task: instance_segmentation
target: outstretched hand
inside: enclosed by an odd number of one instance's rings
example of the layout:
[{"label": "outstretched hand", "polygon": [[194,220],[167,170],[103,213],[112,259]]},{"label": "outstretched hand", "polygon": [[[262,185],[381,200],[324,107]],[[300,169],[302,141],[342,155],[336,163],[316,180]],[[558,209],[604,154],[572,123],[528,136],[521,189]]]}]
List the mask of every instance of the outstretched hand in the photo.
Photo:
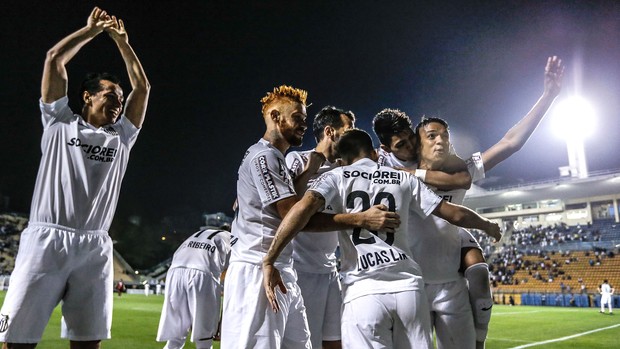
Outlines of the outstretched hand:
[{"label": "outstretched hand", "polygon": [[545,68],[544,83],[544,90],[555,97],[560,93],[562,85],[563,74],[564,72],[564,67],[560,58],[556,56],[548,57],[547,63]]},{"label": "outstretched hand", "polygon": [[276,291],[277,286],[283,294],[286,294],[287,292],[286,288],[281,278],[279,271],[271,264],[263,264],[263,286],[268,300],[270,304],[273,311],[277,313],[280,309],[275,293]]},{"label": "outstretched hand", "polygon": [[395,212],[389,212],[387,206],[381,204],[373,206],[369,209],[363,212],[362,213],[364,217],[362,227],[367,230],[376,231],[390,232],[394,232],[396,228],[400,227],[400,219],[399,215]]},{"label": "outstretched hand", "polygon": [[92,11],[87,20],[87,27],[98,32],[99,33],[103,31],[108,28],[112,27],[114,23],[113,19],[108,15],[106,11],[99,8],[95,7]]},{"label": "outstretched hand", "polygon": [[128,36],[122,19],[117,19],[115,16],[111,16],[112,25],[106,28],[105,30],[115,42],[117,41],[121,41],[128,42]]}]

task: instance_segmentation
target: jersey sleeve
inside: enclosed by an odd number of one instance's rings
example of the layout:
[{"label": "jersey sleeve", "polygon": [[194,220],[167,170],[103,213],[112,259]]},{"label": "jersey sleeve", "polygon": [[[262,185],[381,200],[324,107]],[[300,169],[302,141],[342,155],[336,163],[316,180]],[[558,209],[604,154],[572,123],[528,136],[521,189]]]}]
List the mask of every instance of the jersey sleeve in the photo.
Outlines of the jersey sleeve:
[{"label": "jersey sleeve", "polygon": [[134,145],[140,131],[140,129],[135,126],[123,113],[116,123],[112,127],[118,132],[121,137],[121,141],[125,144],[130,148]]},{"label": "jersey sleeve", "polygon": [[467,165],[468,170],[472,179],[472,183],[481,179],[485,178],[485,173],[484,166],[480,152],[472,154],[470,158],[465,161]]},{"label": "jersey sleeve", "polygon": [[68,102],[68,98],[69,97],[65,96],[51,103],[44,103],[41,99],[39,102],[41,113],[41,119],[44,129],[56,122],[64,122],[66,123],[75,120],[78,116],[73,113],[69,107]]},{"label": "jersey sleeve", "polygon": [[340,212],[344,212],[344,209],[340,203],[340,192],[338,184],[338,177],[331,171],[323,174],[315,181],[314,181],[309,189],[318,193],[325,199],[325,206],[319,211],[333,213]]},{"label": "jersey sleeve", "polygon": [[265,206],[286,198],[295,195],[293,184],[283,158],[278,156],[272,151],[263,151],[258,153],[251,160],[249,166],[254,183],[260,197],[261,201]]},{"label": "jersey sleeve", "polygon": [[301,173],[302,173],[305,166],[304,160],[300,153],[296,151],[294,151],[287,154],[285,159],[286,161],[286,165],[289,170],[291,176],[293,180]]},{"label": "jersey sleeve", "polygon": [[410,209],[419,215],[424,218],[430,215],[435,209],[442,199],[430,189],[422,182],[417,178],[417,177],[407,174],[410,182],[412,194],[412,202],[410,206]]}]

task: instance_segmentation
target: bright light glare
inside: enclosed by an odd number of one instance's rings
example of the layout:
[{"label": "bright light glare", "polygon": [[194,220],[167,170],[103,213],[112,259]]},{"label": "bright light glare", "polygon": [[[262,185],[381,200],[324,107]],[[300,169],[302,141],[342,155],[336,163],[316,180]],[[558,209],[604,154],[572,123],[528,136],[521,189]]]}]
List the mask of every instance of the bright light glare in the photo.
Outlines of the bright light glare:
[{"label": "bright light glare", "polygon": [[569,140],[577,138],[582,140],[593,134],[596,124],[594,109],[586,100],[581,97],[575,96],[562,101],[558,104],[554,111],[553,126],[556,135],[566,140]]}]

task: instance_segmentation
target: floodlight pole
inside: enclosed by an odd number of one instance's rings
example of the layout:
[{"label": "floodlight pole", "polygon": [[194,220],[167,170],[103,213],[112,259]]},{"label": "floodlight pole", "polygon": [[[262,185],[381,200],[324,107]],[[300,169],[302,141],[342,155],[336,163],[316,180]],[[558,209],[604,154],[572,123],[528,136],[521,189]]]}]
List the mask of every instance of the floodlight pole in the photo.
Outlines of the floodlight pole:
[{"label": "floodlight pole", "polygon": [[588,178],[588,172],[583,141],[584,140],[578,137],[573,137],[573,139],[567,139],[566,143],[567,143],[568,156],[570,172],[570,176],[574,178]]}]

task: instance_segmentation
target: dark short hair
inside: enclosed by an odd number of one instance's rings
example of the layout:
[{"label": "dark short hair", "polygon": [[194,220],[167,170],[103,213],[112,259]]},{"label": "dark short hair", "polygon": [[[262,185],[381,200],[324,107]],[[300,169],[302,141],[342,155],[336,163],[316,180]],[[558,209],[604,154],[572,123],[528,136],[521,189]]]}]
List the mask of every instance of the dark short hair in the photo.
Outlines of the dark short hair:
[{"label": "dark short hair", "polygon": [[416,125],[415,130],[416,139],[418,148],[420,145],[420,137],[419,130],[423,127],[431,123],[438,123],[445,127],[449,132],[449,126],[447,122],[443,119],[438,117],[429,117],[423,116],[420,122]]},{"label": "dark short hair", "polygon": [[338,141],[336,148],[339,155],[346,163],[351,163],[352,160],[361,155],[369,155],[375,150],[370,135],[366,132],[360,129],[353,128],[345,131]]},{"label": "dark short hair", "polygon": [[83,105],[84,104],[83,97],[84,92],[87,91],[92,95],[102,90],[103,88],[100,82],[102,80],[106,80],[116,84],[120,84],[120,79],[115,75],[104,72],[100,73],[91,73],[87,74],[84,80],[82,81],[79,93],[79,99]]},{"label": "dark short hair", "polygon": [[407,114],[397,109],[382,109],[373,119],[373,129],[380,142],[384,145],[388,147],[391,145],[392,136],[412,128],[411,120]]},{"label": "dark short hair", "polygon": [[339,128],[344,125],[341,118],[342,114],[346,115],[351,121],[351,122],[355,122],[355,118],[354,114],[350,111],[346,111],[342,109],[337,108],[333,106],[326,106],[319,111],[316,115],[313,122],[313,134],[315,138],[317,143],[321,141],[323,137],[323,131],[326,126],[330,126],[335,128]]}]

